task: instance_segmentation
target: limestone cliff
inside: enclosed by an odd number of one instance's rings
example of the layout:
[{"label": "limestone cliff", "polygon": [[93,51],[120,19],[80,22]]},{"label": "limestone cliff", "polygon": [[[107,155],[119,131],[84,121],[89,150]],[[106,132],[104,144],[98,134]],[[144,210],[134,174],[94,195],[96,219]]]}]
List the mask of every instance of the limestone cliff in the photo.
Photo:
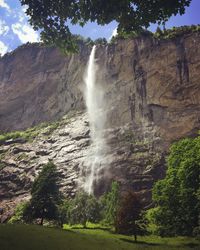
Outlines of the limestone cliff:
[{"label": "limestone cliff", "polygon": [[[112,179],[118,180],[124,188],[128,187],[143,193],[145,200],[149,205],[151,198],[151,189],[154,181],[165,174],[165,155],[171,142],[186,136],[194,135],[200,127],[200,32],[184,34],[174,39],[160,40],[147,36],[133,39],[119,40],[113,44],[97,47],[96,57],[99,67],[98,82],[106,92],[105,109],[107,116],[106,133],[108,146],[105,169],[98,184],[95,192],[102,193],[107,187]],[[83,76],[91,49],[82,43],[79,54],[64,56],[55,48],[46,48],[35,45],[30,45],[19,48],[13,54],[7,55],[0,59],[0,130],[4,131],[28,128],[44,121],[52,121],[62,117],[71,110],[70,115],[64,116],[60,125],[51,134],[44,129],[33,141],[13,140],[1,143],[0,149],[1,157],[0,180],[0,204],[8,211],[12,210],[13,204],[29,196],[31,184],[43,164],[52,158],[59,168],[61,180],[60,186],[65,194],[73,195],[77,187],[80,175],[84,175],[85,157],[90,144],[88,118],[85,112],[82,90],[83,86]]]}]

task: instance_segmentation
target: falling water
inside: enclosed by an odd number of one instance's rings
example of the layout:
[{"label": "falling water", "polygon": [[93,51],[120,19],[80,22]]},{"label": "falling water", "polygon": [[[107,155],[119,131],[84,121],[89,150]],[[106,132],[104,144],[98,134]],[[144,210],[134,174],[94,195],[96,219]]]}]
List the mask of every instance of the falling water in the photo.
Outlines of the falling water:
[{"label": "falling water", "polygon": [[96,63],[95,56],[96,47],[93,46],[89,59],[85,77],[84,81],[85,83],[85,100],[89,119],[91,142],[91,147],[87,157],[86,164],[86,177],[84,183],[84,190],[90,194],[93,193],[93,188],[94,182],[98,181],[101,171],[103,167],[103,157],[105,153],[106,147],[105,139],[103,134],[104,130],[106,115],[104,111],[104,93],[102,88],[97,83],[96,74],[97,76],[98,67]]}]

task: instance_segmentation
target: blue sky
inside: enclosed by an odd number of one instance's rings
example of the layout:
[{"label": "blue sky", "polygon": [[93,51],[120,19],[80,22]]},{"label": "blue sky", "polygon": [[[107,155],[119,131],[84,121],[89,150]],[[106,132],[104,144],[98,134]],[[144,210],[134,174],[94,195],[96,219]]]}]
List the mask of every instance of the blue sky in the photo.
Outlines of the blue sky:
[{"label": "blue sky", "polygon": [[[24,43],[31,42],[35,42],[39,41],[39,33],[34,31],[28,23],[28,19],[25,13],[25,7],[21,7],[19,0],[0,0],[0,54],[2,55],[7,52],[11,51],[20,45]],[[104,37],[108,39],[115,33],[117,24],[113,22],[108,25],[104,26],[99,26],[94,23],[89,23],[83,28],[76,26],[72,26],[71,29],[72,33],[78,34],[95,39],[99,37]],[[166,25],[166,29],[174,26],[178,26],[196,24],[200,24],[200,16],[199,12],[200,8],[200,0],[192,0],[191,6],[186,9],[186,13],[182,16],[178,15],[170,18]],[[155,32],[157,25],[151,25],[150,30]]]}]

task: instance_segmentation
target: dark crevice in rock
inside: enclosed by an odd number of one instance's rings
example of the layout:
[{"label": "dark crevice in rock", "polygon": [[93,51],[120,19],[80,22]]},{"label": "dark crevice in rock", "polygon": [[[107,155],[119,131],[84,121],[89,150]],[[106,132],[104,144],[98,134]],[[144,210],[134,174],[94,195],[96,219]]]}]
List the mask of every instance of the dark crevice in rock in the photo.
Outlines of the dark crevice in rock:
[{"label": "dark crevice in rock", "polygon": [[182,39],[178,39],[176,40],[177,54],[177,72],[179,79],[179,81],[180,85],[184,84],[188,84],[190,80],[189,73],[189,67],[188,62],[184,40]]}]

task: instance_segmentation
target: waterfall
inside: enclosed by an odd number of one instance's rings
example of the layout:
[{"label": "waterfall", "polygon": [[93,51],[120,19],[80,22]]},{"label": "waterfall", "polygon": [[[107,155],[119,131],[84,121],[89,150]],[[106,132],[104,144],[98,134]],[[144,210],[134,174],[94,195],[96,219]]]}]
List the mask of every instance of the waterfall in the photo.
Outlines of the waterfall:
[{"label": "waterfall", "polygon": [[85,175],[84,187],[85,191],[89,193],[89,194],[93,193],[93,186],[95,182],[98,182],[104,162],[103,161],[104,156],[106,149],[106,144],[104,136],[104,131],[106,116],[104,109],[104,92],[102,87],[97,82],[97,77],[98,67],[96,63],[95,56],[96,47],[93,46],[89,59],[87,67],[86,74],[84,79],[85,87],[85,99],[89,120],[91,143],[90,149],[86,158]]}]

